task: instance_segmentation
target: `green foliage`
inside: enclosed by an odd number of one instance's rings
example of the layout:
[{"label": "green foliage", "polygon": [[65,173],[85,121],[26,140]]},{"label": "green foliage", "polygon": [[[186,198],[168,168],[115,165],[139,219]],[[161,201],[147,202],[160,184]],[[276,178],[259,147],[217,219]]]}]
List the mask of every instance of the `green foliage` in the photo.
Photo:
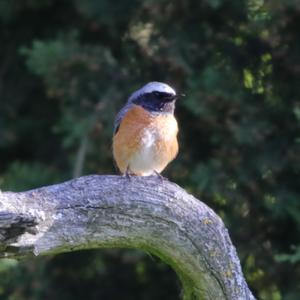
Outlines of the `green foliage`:
[{"label": "green foliage", "polygon": [[48,165],[37,162],[28,163],[16,161],[11,163],[9,167],[6,171],[4,177],[0,177],[0,181],[1,185],[5,187],[5,189],[15,191],[20,191],[25,190],[29,188],[43,186],[49,184],[49,182],[53,181],[55,182],[62,178],[57,172]]},{"label": "green foliage", "polygon": [[[23,261],[18,264],[13,260],[5,260],[0,262],[0,299],[16,300],[39,299],[62,299],[66,300],[77,299],[90,299],[94,300],[103,298],[108,299],[141,299],[150,300],[155,298],[166,299],[169,297],[176,299],[180,293],[177,282],[176,275],[165,265],[152,257],[147,257],[144,253],[127,250],[104,250],[100,253],[94,250],[90,250],[51,257],[39,258]],[[157,277],[161,278],[159,285],[162,289],[156,289],[152,288],[157,284]]]},{"label": "green foliage", "polygon": [[[111,137],[114,116],[131,92],[148,81],[155,80],[168,82],[187,97],[178,102],[176,113],[180,126],[180,152],[178,158],[166,170],[165,175],[205,201],[219,213],[228,227],[239,254],[244,272],[252,290],[259,299],[282,299],[295,300],[300,298],[300,266],[299,262],[300,232],[300,155],[299,55],[300,51],[299,24],[299,1],[235,0],[190,0],[186,1],[126,0],[111,1],[105,0],[45,0],[7,1],[0,1],[0,56],[3,61],[0,68],[0,152],[1,158],[0,189],[17,191],[50,184],[83,174],[115,172],[111,152]],[[82,299],[79,288],[84,289],[86,299],[179,299],[180,294],[174,274],[163,265],[155,265],[139,252],[129,251],[87,251],[15,264],[0,262],[0,299]],[[123,283],[122,297],[115,287]]]},{"label": "green foliage", "polygon": [[275,257],[276,261],[281,262],[290,262],[291,264],[295,264],[299,262],[300,260],[300,246],[296,247],[292,247],[293,251],[293,253],[291,254],[284,254],[276,255]]}]

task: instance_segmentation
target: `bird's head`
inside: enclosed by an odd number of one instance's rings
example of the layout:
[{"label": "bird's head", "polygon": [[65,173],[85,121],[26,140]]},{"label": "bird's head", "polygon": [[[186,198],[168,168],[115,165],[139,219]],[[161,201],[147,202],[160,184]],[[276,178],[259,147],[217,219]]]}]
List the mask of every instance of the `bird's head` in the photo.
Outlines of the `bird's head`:
[{"label": "bird's head", "polygon": [[173,113],[175,108],[175,102],[177,98],[177,94],[176,94],[175,90],[168,85],[164,83],[158,82],[150,82],[132,94],[129,99],[129,102],[133,103],[137,105],[141,105],[145,109],[151,112],[158,112]]}]

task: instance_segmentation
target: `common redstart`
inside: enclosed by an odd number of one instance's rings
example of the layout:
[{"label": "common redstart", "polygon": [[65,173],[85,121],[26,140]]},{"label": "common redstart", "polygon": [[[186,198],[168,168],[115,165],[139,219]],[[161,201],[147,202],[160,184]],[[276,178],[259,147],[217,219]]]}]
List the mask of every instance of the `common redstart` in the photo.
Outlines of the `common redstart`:
[{"label": "common redstart", "polygon": [[174,114],[175,104],[177,97],[175,90],[165,83],[157,82],[150,82],[132,94],[129,98],[126,104],[117,115],[114,125],[113,148],[113,153],[114,159],[119,169],[122,174],[144,176],[161,173],[165,168],[176,156],[178,152],[178,143],[177,139],[178,125]]}]

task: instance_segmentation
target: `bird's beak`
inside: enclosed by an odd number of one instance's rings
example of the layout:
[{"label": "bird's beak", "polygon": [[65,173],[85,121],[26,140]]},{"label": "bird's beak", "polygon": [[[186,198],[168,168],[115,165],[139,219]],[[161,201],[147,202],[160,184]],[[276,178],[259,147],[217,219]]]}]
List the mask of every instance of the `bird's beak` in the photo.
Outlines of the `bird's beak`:
[{"label": "bird's beak", "polygon": [[182,93],[178,94],[177,94],[175,99],[178,100],[185,97],[186,95]]}]

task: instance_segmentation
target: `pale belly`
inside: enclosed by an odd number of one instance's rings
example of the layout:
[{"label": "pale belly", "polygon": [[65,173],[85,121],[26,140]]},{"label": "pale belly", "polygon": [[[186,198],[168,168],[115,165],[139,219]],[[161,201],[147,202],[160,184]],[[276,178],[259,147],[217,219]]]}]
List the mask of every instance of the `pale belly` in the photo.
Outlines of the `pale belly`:
[{"label": "pale belly", "polygon": [[143,132],[138,151],[133,154],[129,162],[129,168],[131,172],[144,176],[150,175],[156,172],[160,173],[166,166],[174,158],[177,153],[177,139],[175,134],[165,135],[163,131],[152,129],[148,129]]}]

